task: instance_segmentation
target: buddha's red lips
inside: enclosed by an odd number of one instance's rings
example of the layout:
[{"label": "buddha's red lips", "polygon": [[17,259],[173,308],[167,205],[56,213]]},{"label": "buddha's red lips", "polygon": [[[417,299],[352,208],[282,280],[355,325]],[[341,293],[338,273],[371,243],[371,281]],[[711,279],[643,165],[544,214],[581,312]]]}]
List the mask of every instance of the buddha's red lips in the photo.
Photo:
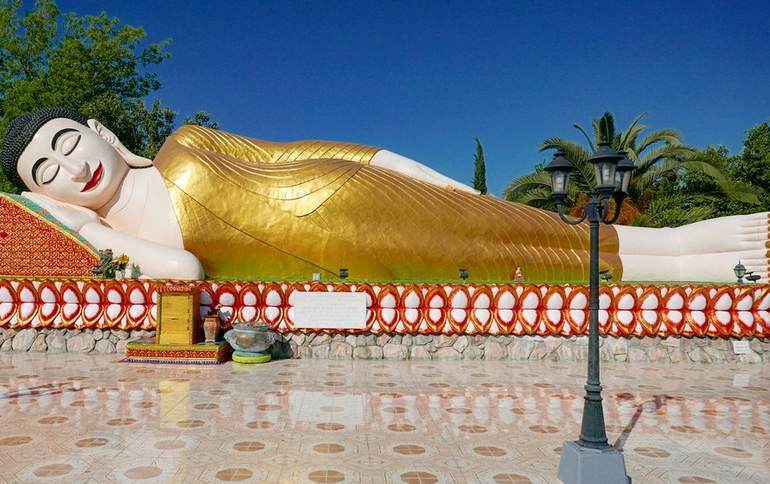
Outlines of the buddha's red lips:
[{"label": "buddha's red lips", "polygon": [[89,191],[93,189],[98,185],[102,178],[103,174],[103,166],[101,162],[100,162],[91,179],[89,180],[81,191],[81,192],[85,192]]}]

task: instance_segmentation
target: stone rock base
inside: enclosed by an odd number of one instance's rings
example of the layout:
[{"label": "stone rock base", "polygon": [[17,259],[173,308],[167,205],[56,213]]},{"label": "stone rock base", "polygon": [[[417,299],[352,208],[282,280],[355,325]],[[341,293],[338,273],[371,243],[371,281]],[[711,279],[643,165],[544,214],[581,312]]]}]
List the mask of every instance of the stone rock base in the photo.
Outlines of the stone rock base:
[{"label": "stone rock base", "polygon": [[[272,350],[274,358],[433,360],[526,360],[583,361],[587,359],[588,337],[487,336],[407,335],[387,335],[365,334],[360,335],[287,333],[279,336]],[[734,353],[731,340],[713,338],[626,338],[604,337],[599,339],[601,361],[725,363],[758,363],[770,361],[770,339],[749,339],[749,353],[740,355]],[[0,352],[37,352],[112,353],[125,354],[126,344],[130,341],[155,337],[155,331],[131,330],[133,331],[92,329],[78,330],[40,329],[28,328],[19,330],[0,328]]]},{"label": "stone rock base", "polygon": [[100,353],[105,354],[114,353],[125,354],[126,344],[130,341],[154,337],[156,331],[131,330],[133,331],[98,329],[41,329],[27,328],[19,330],[4,328],[0,328],[0,352],[7,352],[11,351],[22,352],[30,351],[35,352],[62,353],[66,352],[75,353]]},{"label": "stone rock base", "polygon": [[[409,335],[341,335],[289,333],[280,335],[273,349],[273,358],[371,359],[420,360],[526,360],[583,361],[587,359],[588,337],[485,336]],[[731,340],[713,338],[629,338],[601,337],[600,342],[600,356],[603,361],[649,362],[676,363],[682,362],[705,363],[758,363],[770,360],[770,339],[749,339],[750,350],[747,354],[735,355]]]}]

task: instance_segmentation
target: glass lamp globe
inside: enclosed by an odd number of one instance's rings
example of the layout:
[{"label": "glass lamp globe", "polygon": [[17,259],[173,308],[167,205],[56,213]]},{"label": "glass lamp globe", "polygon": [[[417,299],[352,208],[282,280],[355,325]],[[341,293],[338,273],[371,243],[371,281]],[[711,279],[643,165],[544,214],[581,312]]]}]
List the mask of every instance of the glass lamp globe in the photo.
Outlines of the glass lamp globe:
[{"label": "glass lamp globe", "polygon": [[543,169],[550,175],[552,196],[557,203],[562,203],[568,194],[569,188],[569,177],[574,168],[570,161],[564,155],[566,154],[560,150],[554,154],[553,160]]},{"label": "glass lamp globe", "polygon": [[736,276],[739,280],[743,278],[745,276],[746,272],[747,271],[745,266],[739,261],[739,262],[733,269]]},{"label": "glass lamp globe", "polygon": [[598,149],[594,152],[592,157],[588,160],[594,167],[596,179],[598,186],[598,190],[603,194],[608,195],[615,191],[616,185],[616,170],[618,162],[624,157],[610,147],[609,143],[604,142],[599,144]]},{"label": "glass lamp globe", "polygon": [[627,153],[624,150],[617,153],[623,157],[618,163],[616,167],[615,180],[615,188],[617,192],[627,194],[632,174],[636,166],[632,160],[627,157]]}]

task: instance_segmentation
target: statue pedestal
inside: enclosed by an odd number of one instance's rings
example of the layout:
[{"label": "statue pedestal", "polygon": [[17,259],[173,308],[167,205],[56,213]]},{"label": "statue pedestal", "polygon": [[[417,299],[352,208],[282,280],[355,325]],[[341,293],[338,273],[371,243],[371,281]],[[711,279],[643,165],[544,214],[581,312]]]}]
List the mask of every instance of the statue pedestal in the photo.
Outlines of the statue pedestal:
[{"label": "statue pedestal", "polygon": [[583,447],[574,442],[570,441],[563,444],[561,452],[561,458],[557,477],[565,484],[630,484],[631,480],[627,475],[624,460],[623,453],[613,447],[601,450]]},{"label": "statue pedestal", "polygon": [[183,344],[159,344],[151,340],[130,341],[126,348],[126,357],[125,361],[135,363],[195,364],[218,364],[227,361],[231,350],[228,344],[223,341],[213,343]]}]

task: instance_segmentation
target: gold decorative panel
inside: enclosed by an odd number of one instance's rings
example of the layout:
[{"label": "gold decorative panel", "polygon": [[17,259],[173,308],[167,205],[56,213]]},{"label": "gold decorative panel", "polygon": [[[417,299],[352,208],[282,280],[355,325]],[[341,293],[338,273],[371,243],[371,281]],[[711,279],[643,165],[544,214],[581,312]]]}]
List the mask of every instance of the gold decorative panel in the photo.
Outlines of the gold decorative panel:
[{"label": "gold decorative panel", "polygon": [[200,333],[199,300],[197,292],[189,291],[161,291],[159,294],[157,343],[162,344],[193,344],[198,342]]}]

